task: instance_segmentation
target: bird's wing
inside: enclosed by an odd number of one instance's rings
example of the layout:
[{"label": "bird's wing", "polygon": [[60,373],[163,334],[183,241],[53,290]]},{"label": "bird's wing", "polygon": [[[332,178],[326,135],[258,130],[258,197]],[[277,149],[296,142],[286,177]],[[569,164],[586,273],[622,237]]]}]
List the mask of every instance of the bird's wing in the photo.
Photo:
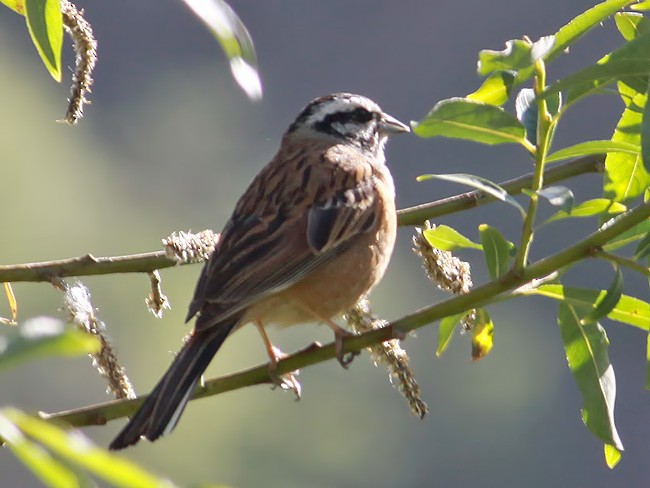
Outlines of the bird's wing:
[{"label": "bird's wing", "polygon": [[[188,315],[188,319],[209,305],[211,318],[203,317],[197,324],[197,329],[204,329],[221,322],[264,296],[288,288],[323,263],[342,253],[356,238],[372,229],[377,220],[377,204],[374,192],[374,180],[371,164],[358,153],[348,154],[346,149],[335,146],[338,150],[318,155],[319,157],[336,158],[334,162],[310,164],[303,153],[299,151],[283,165],[271,163],[259,174],[237,204],[235,211],[223,232],[216,250],[202,271]],[[354,165],[345,160],[351,156],[355,156]]]}]

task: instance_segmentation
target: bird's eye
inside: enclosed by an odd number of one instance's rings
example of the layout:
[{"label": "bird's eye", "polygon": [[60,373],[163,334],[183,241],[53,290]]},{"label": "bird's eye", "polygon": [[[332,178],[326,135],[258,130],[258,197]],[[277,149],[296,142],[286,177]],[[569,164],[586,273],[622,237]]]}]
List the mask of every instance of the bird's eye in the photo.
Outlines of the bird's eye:
[{"label": "bird's eye", "polygon": [[360,123],[364,123],[368,122],[373,118],[373,114],[369,111],[363,108],[359,107],[350,113],[350,118],[356,122]]}]

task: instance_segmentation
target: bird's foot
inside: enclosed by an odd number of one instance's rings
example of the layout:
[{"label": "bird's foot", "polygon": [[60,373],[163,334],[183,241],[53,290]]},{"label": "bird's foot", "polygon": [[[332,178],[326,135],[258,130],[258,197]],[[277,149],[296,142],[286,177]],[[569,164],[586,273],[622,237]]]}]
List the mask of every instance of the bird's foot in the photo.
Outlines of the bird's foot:
[{"label": "bird's foot", "polygon": [[269,375],[274,387],[278,386],[285,391],[293,391],[296,397],[296,400],[300,400],[302,388],[296,377],[299,375],[299,370],[281,375],[277,373],[278,362],[286,356],[278,347],[272,346],[273,357],[271,358],[271,362],[268,369]]}]

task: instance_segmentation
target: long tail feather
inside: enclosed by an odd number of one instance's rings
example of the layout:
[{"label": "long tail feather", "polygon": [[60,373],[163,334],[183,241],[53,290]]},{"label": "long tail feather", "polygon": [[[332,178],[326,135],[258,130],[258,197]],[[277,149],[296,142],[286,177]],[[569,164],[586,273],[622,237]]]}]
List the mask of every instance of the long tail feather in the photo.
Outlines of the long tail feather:
[{"label": "long tail feather", "polygon": [[226,338],[237,323],[236,319],[230,323],[219,324],[201,332],[194,332],[186,342],[175,358],[167,371],[136,413],[131,418],[129,422],[110,444],[110,449],[115,450],[121,449],[137,443],[143,436],[152,442],[161,436],[170,432],[175,426],[196,387],[199,379]]}]

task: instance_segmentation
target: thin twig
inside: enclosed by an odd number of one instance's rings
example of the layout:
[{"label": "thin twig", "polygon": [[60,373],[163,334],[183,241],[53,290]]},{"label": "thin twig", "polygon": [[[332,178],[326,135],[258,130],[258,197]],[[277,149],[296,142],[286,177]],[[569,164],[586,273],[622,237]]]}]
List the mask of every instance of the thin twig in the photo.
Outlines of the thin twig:
[{"label": "thin twig", "polygon": [[[603,245],[618,235],[650,217],[650,201],[630,211],[615,217],[610,225],[591,234],[575,244],[553,255],[527,266],[518,273],[511,271],[497,280],[488,282],[466,294],[459,295],[434,305],[426,307],[391,323],[384,327],[355,336],[346,337],[343,341],[343,353],[354,352],[381,342],[403,337],[405,333],[417,329],[444,317],[460,313],[473,308],[480,307],[499,299],[502,294],[549,275],[577,260],[594,256]],[[145,396],[137,399],[124,401],[115,401],[52,414],[41,414],[43,418],[55,421],[63,421],[73,426],[101,425],[111,420],[132,414],[143,401]],[[269,382],[269,365],[265,364],[242,372],[206,381],[204,385],[195,392],[193,399],[201,398],[245,387]],[[277,364],[276,373],[281,375],[310,365],[330,360],[336,356],[335,343],[322,346],[315,344],[308,349],[286,357]]]}]

